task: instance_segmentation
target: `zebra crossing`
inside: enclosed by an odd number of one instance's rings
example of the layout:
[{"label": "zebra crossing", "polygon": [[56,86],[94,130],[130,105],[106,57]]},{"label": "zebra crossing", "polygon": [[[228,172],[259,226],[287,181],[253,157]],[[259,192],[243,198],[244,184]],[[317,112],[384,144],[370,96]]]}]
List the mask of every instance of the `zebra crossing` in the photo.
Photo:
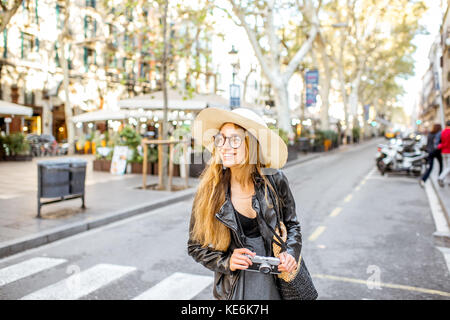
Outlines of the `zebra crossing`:
[{"label": "zebra crossing", "polygon": [[[70,275],[64,279],[22,296],[19,300],[76,300],[98,291],[114,282],[121,281],[127,276],[139,270],[132,266],[126,266],[111,264],[101,263],[93,266],[85,270],[81,270],[77,265],[73,264],[67,266],[66,271]],[[133,298],[133,300],[188,300],[192,299],[213,283],[213,276],[208,276],[177,272],[175,272],[155,285],[142,292]],[[9,285],[13,285],[22,281],[26,281],[28,277],[36,276],[41,272],[51,270],[51,269],[69,262],[65,259],[42,257],[34,257],[16,264],[0,269],[0,300],[5,293],[5,286]]]}]

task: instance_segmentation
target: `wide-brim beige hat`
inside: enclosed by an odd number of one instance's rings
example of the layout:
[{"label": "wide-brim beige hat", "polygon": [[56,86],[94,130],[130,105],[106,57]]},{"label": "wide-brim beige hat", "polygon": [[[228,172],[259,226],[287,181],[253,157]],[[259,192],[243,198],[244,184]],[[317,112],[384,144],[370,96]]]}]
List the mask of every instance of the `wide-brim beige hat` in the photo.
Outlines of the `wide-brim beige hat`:
[{"label": "wide-brim beige hat", "polygon": [[284,166],[287,160],[288,152],[286,144],[277,133],[269,128],[263,119],[258,114],[251,110],[246,108],[237,108],[230,111],[218,108],[205,108],[197,116],[194,121],[192,129],[192,135],[196,142],[202,145],[212,153],[214,148],[214,135],[216,135],[223,124],[229,122],[234,123],[244,128],[258,140],[260,147],[260,151],[263,159],[261,159],[266,168],[280,169]]}]

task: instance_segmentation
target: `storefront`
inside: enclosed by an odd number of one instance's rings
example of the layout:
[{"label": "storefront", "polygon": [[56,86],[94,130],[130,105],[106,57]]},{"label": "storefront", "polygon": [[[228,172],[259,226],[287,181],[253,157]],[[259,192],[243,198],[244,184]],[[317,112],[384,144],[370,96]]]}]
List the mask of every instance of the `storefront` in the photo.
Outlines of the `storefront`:
[{"label": "storefront", "polygon": [[25,117],[32,117],[33,113],[33,109],[28,107],[23,106],[13,103],[1,100],[0,101],[0,132],[4,132],[4,134],[8,134],[18,132],[23,132],[25,125]]}]

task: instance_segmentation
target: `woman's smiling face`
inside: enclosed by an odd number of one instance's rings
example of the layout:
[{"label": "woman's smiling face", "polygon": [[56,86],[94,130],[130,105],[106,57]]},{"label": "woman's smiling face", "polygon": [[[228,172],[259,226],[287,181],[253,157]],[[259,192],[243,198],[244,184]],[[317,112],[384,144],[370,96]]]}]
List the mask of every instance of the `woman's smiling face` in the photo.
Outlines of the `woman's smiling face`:
[{"label": "woman's smiling face", "polygon": [[215,138],[216,146],[222,161],[223,166],[230,168],[244,163],[246,154],[245,141],[245,131],[241,128],[232,123],[225,123],[221,128],[219,133]]}]

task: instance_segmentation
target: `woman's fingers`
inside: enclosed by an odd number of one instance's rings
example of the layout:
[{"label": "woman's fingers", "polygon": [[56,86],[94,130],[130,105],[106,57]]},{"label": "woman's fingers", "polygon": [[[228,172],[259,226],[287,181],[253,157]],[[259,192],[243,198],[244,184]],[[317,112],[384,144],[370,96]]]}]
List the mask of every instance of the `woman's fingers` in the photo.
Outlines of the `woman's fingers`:
[{"label": "woman's fingers", "polygon": [[282,272],[291,272],[295,270],[297,264],[296,263],[295,259],[289,254],[285,252],[284,252],[279,256],[280,260],[280,265],[278,266],[278,270]]},{"label": "woman's fingers", "polygon": [[251,259],[247,256],[246,255],[254,256],[257,254],[245,248],[239,248],[234,250],[232,255],[230,259],[230,269],[233,271],[237,269],[241,270],[246,269],[247,269],[249,265],[253,265]]},{"label": "woman's fingers", "polygon": [[253,252],[250,250],[246,248],[239,248],[234,250],[234,253],[247,254],[252,255],[250,256],[255,256],[256,254],[257,253]]}]

